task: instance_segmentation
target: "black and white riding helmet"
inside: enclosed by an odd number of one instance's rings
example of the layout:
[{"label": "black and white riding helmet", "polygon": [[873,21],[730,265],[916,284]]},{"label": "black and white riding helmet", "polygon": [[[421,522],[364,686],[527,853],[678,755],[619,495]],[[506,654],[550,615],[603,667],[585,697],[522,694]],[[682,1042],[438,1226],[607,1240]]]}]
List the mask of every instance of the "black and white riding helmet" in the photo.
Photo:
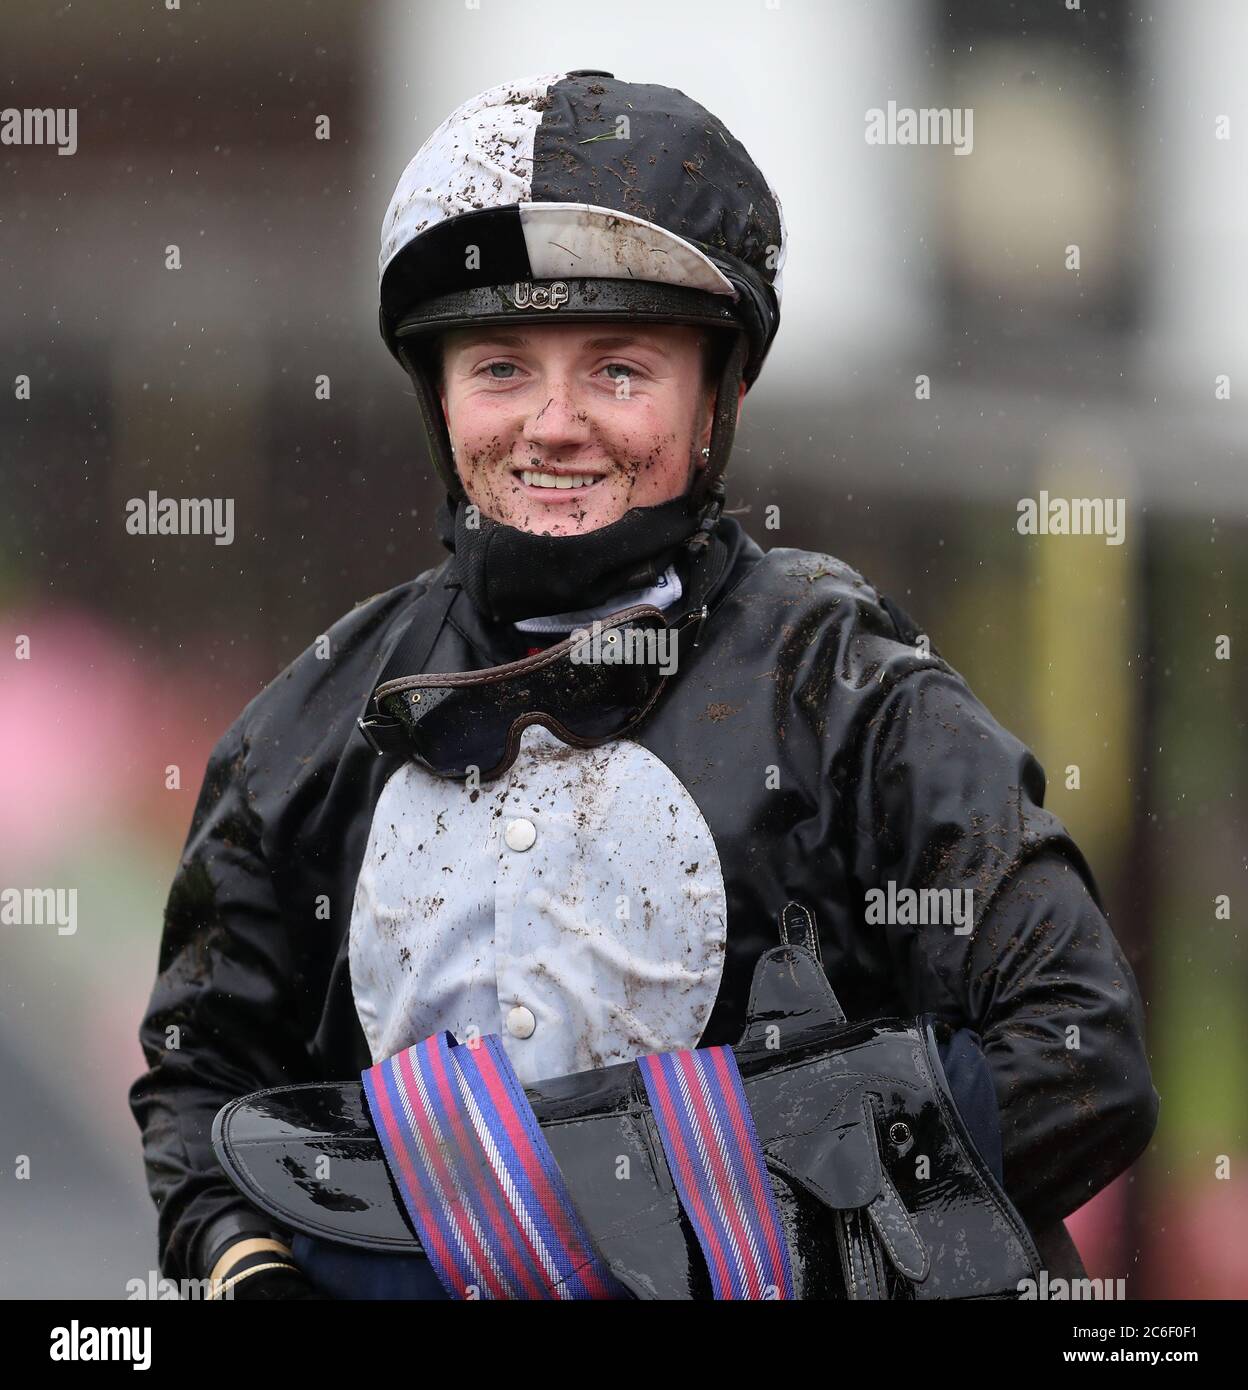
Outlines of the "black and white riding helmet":
[{"label": "black and white riding helmet", "polygon": [[428,138],[400,177],[383,222],[379,266],[380,334],[415,384],[435,463],[452,497],[463,497],[428,350],[440,334],[455,328],[503,322],[621,320],[681,323],[734,332],[721,370],[709,457],[690,496],[690,511],[702,510],[709,491],[722,500],[722,475],[732,445],[739,383],[756,381],[779,324],[786,233],[780,200],[740,142],[706,109],[673,87],[620,81],[608,72],[580,70],[501,83],[460,105]]}]

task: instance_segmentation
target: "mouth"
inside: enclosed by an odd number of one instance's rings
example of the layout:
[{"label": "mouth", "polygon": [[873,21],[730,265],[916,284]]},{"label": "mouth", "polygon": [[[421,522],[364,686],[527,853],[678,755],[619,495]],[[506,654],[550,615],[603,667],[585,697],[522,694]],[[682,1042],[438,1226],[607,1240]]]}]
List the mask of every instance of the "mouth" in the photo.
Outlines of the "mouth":
[{"label": "mouth", "polygon": [[524,494],[546,503],[566,503],[582,497],[596,489],[606,477],[605,473],[553,467],[544,469],[524,468],[512,468],[512,475],[519,483]]}]

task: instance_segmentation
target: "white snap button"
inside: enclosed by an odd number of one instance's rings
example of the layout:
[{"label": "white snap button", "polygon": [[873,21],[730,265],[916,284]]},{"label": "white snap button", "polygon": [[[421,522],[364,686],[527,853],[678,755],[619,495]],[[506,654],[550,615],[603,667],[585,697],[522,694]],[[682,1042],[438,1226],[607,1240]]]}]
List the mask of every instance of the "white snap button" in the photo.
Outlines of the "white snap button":
[{"label": "white snap button", "polygon": [[514,1037],[521,1039],[526,1039],[534,1033],[536,1026],[536,1020],[532,1011],[524,1006],[517,1005],[509,1011],[506,1022],[508,1032]]},{"label": "white snap button", "polygon": [[536,838],[536,829],[531,821],[523,818],[511,820],[505,827],[505,841],[508,847],[517,851],[526,851],[532,846]]}]

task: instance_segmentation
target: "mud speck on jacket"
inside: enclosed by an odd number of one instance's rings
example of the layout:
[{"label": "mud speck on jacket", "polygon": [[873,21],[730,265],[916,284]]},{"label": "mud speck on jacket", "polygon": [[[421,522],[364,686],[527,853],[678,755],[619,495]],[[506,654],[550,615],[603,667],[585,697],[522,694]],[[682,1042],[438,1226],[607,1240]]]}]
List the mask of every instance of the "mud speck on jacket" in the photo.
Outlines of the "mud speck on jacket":
[{"label": "mud speck on jacket", "polygon": [[[525,1080],[626,1059],[645,1051],[736,1042],[754,962],[776,939],[777,913],[794,898],[815,910],[826,972],[850,1019],[929,1010],[981,1036],[999,1105],[1005,1189],[1034,1230],[1072,1212],[1131,1164],[1150,1140],[1159,1108],[1145,1053],[1139,990],[1104,915],[1090,870],[1060,821],[1043,807],[1043,770],[938,654],[924,655],[909,617],[837,558],[789,549],[761,550],[730,517],[721,519],[730,555],[698,643],[650,716],[625,739],[594,750],[571,750],[534,728],[511,772],[476,791],[428,776],[401,755],[376,756],[354,725],[409,617],[447,574],[445,565],[362,604],[330,628],[330,661],[309,650],[249,704],[213,751],[168,904],[156,983],[140,1035],[150,1069],[133,1086],[166,1275],[201,1277],[224,1240],[269,1227],[217,1169],[210,1142],[212,1118],[225,1102],[262,1087],[300,1081],[352,1079],[376,1059],[442,1027],[500,1033]],[[425,669],[473,669],[517,656],[515,632],[489,625],[459,593]],[[900,913],[869,921],[868,893],[972,889],[970,931]],[[530,849],[510,850],[505,827],[520,818],[537,830]]]}]

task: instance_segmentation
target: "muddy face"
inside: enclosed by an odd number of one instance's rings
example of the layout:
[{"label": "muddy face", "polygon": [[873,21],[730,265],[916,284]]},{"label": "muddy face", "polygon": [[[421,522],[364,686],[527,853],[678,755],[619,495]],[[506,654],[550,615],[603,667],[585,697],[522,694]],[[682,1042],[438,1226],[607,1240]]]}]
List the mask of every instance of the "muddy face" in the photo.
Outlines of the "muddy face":
[{"label": "muddy face", "polygon": [[700,450],[709,443],[715,391],[704,384],[702,333],[692,326],[605,323],[534,325],[454,331],[444,339],[442,400],[459,475],[470,500],[492,519],[539,534],[564,535],[594,530],[617,520],[631,507],[655,505],[683,494],[704,462]]}]

